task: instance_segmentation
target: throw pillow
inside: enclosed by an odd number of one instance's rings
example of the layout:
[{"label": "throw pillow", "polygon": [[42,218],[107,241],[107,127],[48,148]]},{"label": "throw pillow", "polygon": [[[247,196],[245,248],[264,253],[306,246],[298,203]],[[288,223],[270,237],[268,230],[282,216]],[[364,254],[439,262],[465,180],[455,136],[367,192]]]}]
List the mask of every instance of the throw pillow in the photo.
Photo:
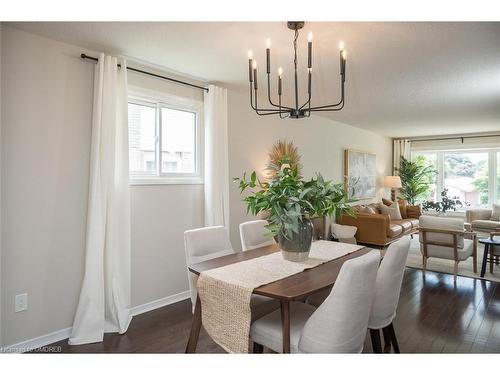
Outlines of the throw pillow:
[{"label": "throw pillow", "polygon": [[407,218],[410,219],[419,219],[422,214],[422,211],[420,205],[414,205],[412,206],[407,206],[406,208]]},{"label": "throw pillow", "polygon": [[500,204],[493,204],[493,210],[490,219],[496,221],[500,221]]},{"label": "throw pillow", "polygon": [[[398,202],[401,215],[402,218],[405,219],[407,218],[407,201],[405,200],[401,200],[401,198]],[[390,208],[394,202],[390,200],[383,198],[382,197],[382,201],[385,206],[389,206]]]},{"label": "throw pillow", "polygon": [[362,205],[359,209],[358,211],[359,213],[370,214],[375,214],[376,212],[370,206]]},{"label": "throw pillow", "polygon": [[401,214],[400,212],[399,205],[397,202],[393,202],[393,203],[390,207],[385,205],[386,204],[380,205],[381,213],[383,214],[387,214],[389,215],[391,220],[402,220]]},{"label": "throw pillow", "polygon": [[390,207],[394,202],[391,200],[387,200],[389,199],[382,198],[382,200],[383,204]]},{"label": "throw pillow", "polygon": [[399,200],[398,203],[399,203],[399,207],[401,214],[402,218],[405,219],[407,218],[407,201],[405,200]]}]

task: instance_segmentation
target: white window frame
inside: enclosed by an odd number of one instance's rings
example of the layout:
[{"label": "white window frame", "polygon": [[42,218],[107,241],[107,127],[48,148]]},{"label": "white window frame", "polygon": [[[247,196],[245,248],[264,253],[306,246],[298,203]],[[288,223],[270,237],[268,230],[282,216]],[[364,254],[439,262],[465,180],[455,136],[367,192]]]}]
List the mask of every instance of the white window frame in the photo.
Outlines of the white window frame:
[{"label": "white window frame", "polygon": [[[415,155],[430,154],[436,154],[437,160],[438,177],[436,183],[438,193],[444,190],[444,155],[451,153],[488,153],[488,204],[487,208],[491,210],[493,203],[497,202],[496,198],[497,184],[497,156],[500,151],[500,148],[473,148],[469,149],[465,148],[449,148],[451,149],[426,150],[412,150],[411,155],[412,161]],[[457,211],[465,211],[466,208],[462,209],[457,209]]]},{"label": "white window frame", "polygon": [[[131,185],[164,185],[172,184],[176,185],[193,184],[204,184],[203,155],[204,151],[203,146],[203,102],[198,100],[180,97],[151,90],[134,87],[129,87],[128,103],[142,105],[156,108],[155,135],[155,153],[156,171],[152,173],[150,172],[130,172],[129,179]],[[162,108],[191,112],[195,114],[195,173],[172,173],[162,172],[162,163],[161,144],[162,140],[161,117]]]}]

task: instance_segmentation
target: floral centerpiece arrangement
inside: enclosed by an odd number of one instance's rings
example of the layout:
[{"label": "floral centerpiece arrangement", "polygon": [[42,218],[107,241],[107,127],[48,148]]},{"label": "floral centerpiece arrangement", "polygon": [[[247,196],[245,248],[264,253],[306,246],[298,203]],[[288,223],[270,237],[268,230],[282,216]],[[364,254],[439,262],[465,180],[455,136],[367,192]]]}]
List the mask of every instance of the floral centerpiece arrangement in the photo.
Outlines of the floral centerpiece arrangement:
[{"label": "floral centerpiece arrangement", "polygon": [[333,216],[338,219],[344,213],[353,215],[353,211],[349,205],[352,201],[348,196],[343,184],[335,184],[331,181],[325,180],[320,173],[306,182],[299,173],[298,163],[290,164],[290,160],[285,156],[280,161],[274,161],[274,172],[268,181],[261,181],[254,170],[248,178],[246,172],[242,178],[233,179],[238,183],[242,194],[249,193],[242,198],[247,207],[247,212],[256,215],[263,213],[267,214],[268,227],[270,236],[277,236],[284,258],[293,261],[302,261],[307,259],[311,245],[313,234],[311,218],[325,216]]}]

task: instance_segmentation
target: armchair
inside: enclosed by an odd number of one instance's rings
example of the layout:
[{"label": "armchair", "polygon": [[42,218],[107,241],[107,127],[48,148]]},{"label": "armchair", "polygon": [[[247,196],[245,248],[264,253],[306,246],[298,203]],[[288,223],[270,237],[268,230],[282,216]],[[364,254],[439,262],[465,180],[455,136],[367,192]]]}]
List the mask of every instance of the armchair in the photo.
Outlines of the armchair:
[{"label": "armchair", "polygon": [[[459,262],[468,259],[471,255],[473,258],[473,272],[477,274],[477,238],[475,232],[467,232],[464,227],[463,219],[444,217],[421,216],[420,221],[420,240],[424,272],[426,270],[428,258],[433,257],[443,259],[449,259],[454,261],[454,280],[456,280]],[[464,238],[467,236],[472,239]]]},{"label": "armchair", "polygon": [[472,225],[472,229],[475,231],[490,233],[491,232],[500,231],[500,221],[494,220],[492,219],[492,215],[493,211],[489,209],[471,209],[466,211],[466,221]]}]

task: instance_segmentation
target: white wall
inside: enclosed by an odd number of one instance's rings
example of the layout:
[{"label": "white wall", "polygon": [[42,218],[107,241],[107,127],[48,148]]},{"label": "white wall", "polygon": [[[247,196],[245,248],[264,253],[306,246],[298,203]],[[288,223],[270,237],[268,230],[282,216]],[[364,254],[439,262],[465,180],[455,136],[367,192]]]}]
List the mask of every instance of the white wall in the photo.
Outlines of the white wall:
[{"label": "white wall", "polygon": [[[96,53],[4,26],[2,38],[3,45],[2,78],[3,133],[1,150],[2,168],[2,245],[4,249],[1,267],[3,345],[9,345],[71,326],[78,299],[83,273],[85,227],[87,203],[94,63],[79,59],[80,52]],[[169,185],[164,186],[132,186],[132,305],[136,306],[188,290],[183,244],[183,230],[203,225],[203,185]],[[131,72],[129,76],[129,84],[201,100],[202,92],[168,83]],[[29,293],[29,310],[14,314],[14,295],[25,292]]]},{"label": "white wall", "polygon": [[[15,30],[4,25],[2,36],[2,158],[2,314],[3,344],[7,345],[71,326],[82,280],[90,145],[93,73],[93,65],[79,60],[81,49]],[[29,293],[28,311],[14,313],[14,296],[21,293]]]},{"label": "white wall", "polygon": [[[251,110],[247,93],[232,91],[228,93],[229,121],[229,166],[230,178],[242,176],[244,171],[255,170],[263,175],[267,159],[267,154],[272,145],[276,140],[285,138],[292,141],[297,146],[302,157],[303,171],[304,177],[308,178],[313,177],[316,172],[320,172],[325,178],[338,182],[343,182],[343,152],[346,147],[371,152],[377,154],[378,189],[377,198],[381,199],[382,195],[386,192],[383,187],[383,176],[389,174],[391,169],[392,147],[391,140],[368,131],[332,121],[318,116],[312,116],[307,119],[286,119],[282,120],[268,116],[259,116]],[[230,191],[230,206],[231,240],[234,247],[240,248],[238,224],[251,218],[246,215],[245,207],[241,200],[239,190],[235,184],[231,182]]]},{"label": "white wall", "polygon": [[[2,102],[1,97],[2,99],[1,92],[2,92],[1,87],[1,73],[2,67],[1,69],[2,55],[2,25],[0,21],[0,198],[1,196],[1,146],[2,112]],[[1,213],[0,216],[0,347],[2,347],[2,327],[1,323],[2,319],[2,313],[1,315],[2,309],[2,279],[1,275],[2,265],[1,267],[2,261],[2,251],[1,218]],[[0,212],[2,211],[1,204],[1,198],[0,201]]]},{"label": "white wall", "polygon": [[[132,206],[132,305],[136,306],[187,291],[189,287],[187,278],[183,236],[185,230],[203,226],[204,217],[203,204],[203,185],[164,185],[132,186],[131,194]],[[129,85],[203,101],[203,91],[166,82],[162,80],[131,72],[128,76]],[[156,72],[150,67],[144,70]]]}]

